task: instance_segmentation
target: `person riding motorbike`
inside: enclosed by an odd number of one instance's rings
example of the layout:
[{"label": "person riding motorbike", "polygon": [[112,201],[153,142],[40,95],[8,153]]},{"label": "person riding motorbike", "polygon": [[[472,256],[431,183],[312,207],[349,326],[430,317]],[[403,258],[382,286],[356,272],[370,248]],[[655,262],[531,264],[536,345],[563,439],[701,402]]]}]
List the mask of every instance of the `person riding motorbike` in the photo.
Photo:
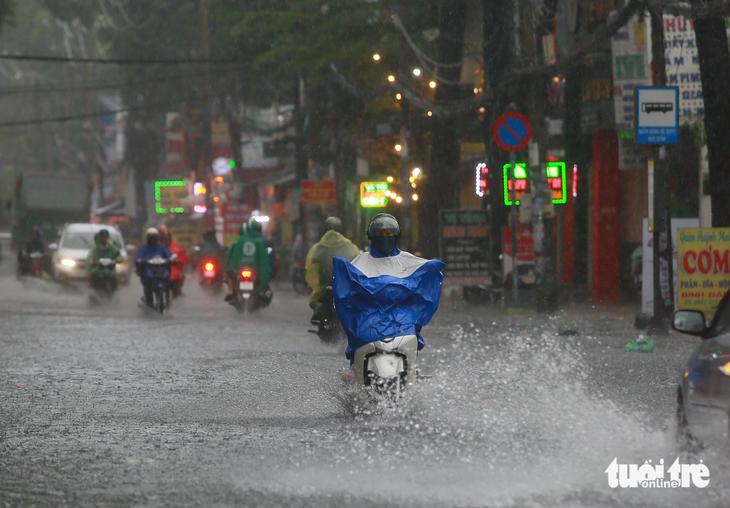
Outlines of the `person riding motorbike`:
[{"label": "person riding motorbike", "polygon": [[[355,350],[365,344],[398,334],[410,333],[417,336],[419,352],[425,344],[420,333],[421,328],[428,323],[438,307],[443,276],[440,272],[445,264],[436,260],[430,261],[400,250],[397,244],[401,234],[401,228],[396,218],[389,214],[381,213],[372,218],[367,229],[367,236],[370,241],[370,251],[361,253],[349,263],[339,257],[334,260],[333,289],[338,316],[348,337],[346,356],[351,361],[351,367],[342,377],[343,381],[350,382],[356,380],[352,366]],[[414,275],[423,265],[429,265],[418,274]],[[394,284],[393,278],[402,281]]]},{"label": "person riding motorbike", "polygon": [[341,257],[350,262],[360,254],[360,250],[348,239],[342,235],[343,225],[339,218],[332,216],[325,220],[325,233],[317,244],[312,247],[308,252],[305,265],[306,269],[305,279],[313,292],[310,296],[309,305],[313,312],[311,320],[314,325],[319,321],[324,310],[322,300],[326,292],[326,288],[332,284],[333,257]]},{"label": "person riding motorbike", "polygon": [[[96,242],[90,251],[87,257],[86,273],[90,280],[91,286],[95,288],[99,280],[99,274],[102,268],[99,263],[99,259],[106,258],[122,262],[124,258],[119,250],[110,239],[109,230],[103,229],[96,234]],[[115,285],[118,278],[115,264],[110,268]]]},{"label": "person riding motorbike", "polygon": [[139,277],[144,289],[144,295],[143,300],[150,308],[153,304],[153,281],[147,277],[147,272],[144,261],[157,257],[161,257],[165,259],[170,259],[173,255],[165,245],[159,242],[159,232],[156,228],[152,227],[146,230],[146,243],[138,250],[135,258],[136,272]]},{"label": "person riding motorbike", "polygon": [[235,287],[237,272],[245,266],[249,267],[256,271],[257,277],[257,282],[253,292],[260,300],[262,304],[267,305],[271,300],[272,294],[268,286],[270,278],[270,263],[267,248],[261,234],[262,228],[261,223],[252,217],[247,223],[241,226],[239,239],[229,249],[226,261],[226,280],[230,292],[225,296],[225,301],[229,302],[234,299]]},{"label": "person riding motorbike", "polygon": [[173,297],[181,296],[182,292],[182,288],[184,281],[184,265],[190,260],[186,250],[172,240],[170,228],[166,225],[161,225],[158,230],[159,234],[159,242],[166,246],[172,254],[178,255],[176,261],[171,267],[170,276],[170,284]]},{"label": "person riding motorbike", "polygon": [[225,271],[225,261],[226,253],[224,247],[220,245],[217,239],[215,229],[209,228],[203,233],[203,241],[200,246],[195,249],[196,263],[200,266],[207,262],[212,261],[215,267],[216,280],[222,282]]},{"label": "person riding motorbike", "polygon": [[31,263],[30,254],[34,252],[40,252],[44,254],[43,264],[45,270],[47,267],[47,258],[45,250],[45,246],[41,229],[35,225],[32,230],[30,239],[26,243],[22,249],[18,252],[18,270],[22,276],[31,272]]}]

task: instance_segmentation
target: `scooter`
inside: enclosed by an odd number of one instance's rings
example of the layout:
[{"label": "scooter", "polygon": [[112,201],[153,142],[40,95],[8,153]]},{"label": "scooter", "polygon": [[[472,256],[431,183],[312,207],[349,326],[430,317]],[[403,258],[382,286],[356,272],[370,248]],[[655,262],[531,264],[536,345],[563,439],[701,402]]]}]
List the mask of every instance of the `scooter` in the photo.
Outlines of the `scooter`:
[{"label": "scooter", "polygon": [[114,294],[117,288],[118,282],[114,275],[114,271],[117,261],[109,258],[101,258],[94,262],[95,263],[100,266],[100,268],[95,277],[91,279],[90,285],[95,292],[95,297],[97,301],[110,300]]},{"label": "scooter", "polygon": [[416,335],[406,335],[372,342],[362,346],[355,351],[353,367],[355,372],[355,381],[368,389],[370,394],[393,401],[398,400],[403,394],[408,384],[416,381],[417,375],[416,366],[417,358],[418,340]]},{"label": "scooter", "polygon": [[223,282],[223,276],[219,266],[218,265],[218,261],[212,258],[204,258],[199,265],[199,281],[201,288],[215,294],[219,293],[221,290]]},{"label": "scooter", "polygon": [[252,312],[261,308],[268,306],[272,298],[272,292],[268,287],[259,293],[255,295],[254,290],[258,281],[258,273],[252,268],[248,267],[244,267],[237,272],[234,290],[234,296],[229,303],[235,307],[238,313]]},{"label": "scooter", "polygon": [[167,259],[160,257],[154,257],[146,260],[142,260],[145,266],[147,278],[151,280],[152,288],[152,302],[144,302],[150,308],[161,315],[169,308],[171,299],[170,282],[170,265],[175,262],[176,256],[174,255]]},{"label": "scooter", "polygon": [[333,343],[339,340],[344,334],[337,316],[332,291],[332,287],[328,286],[325,291],[321,301],[321,306],[318,312],[311,318],[310,323],[318,327],[316,330],[309,330],[310,333],[317,334],[322,341],[326,343]]}]

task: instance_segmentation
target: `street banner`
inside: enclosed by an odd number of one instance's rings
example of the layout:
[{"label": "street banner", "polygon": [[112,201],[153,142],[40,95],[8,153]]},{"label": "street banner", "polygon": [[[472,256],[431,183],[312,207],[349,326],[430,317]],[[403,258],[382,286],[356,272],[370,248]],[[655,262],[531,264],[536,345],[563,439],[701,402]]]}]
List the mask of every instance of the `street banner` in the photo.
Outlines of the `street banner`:
[{"label": "street banner", "polygon": [[491,280],[489,261],[489,225],[488,214],[486,210],[477,209],[475,210],[440,210],[439,217],[440,244],[440,259],[447,264],[444,270],[444,284],[469,286],[487,283]]},{"label": "street banner", "polygon": [[336,205],[336,195],[335,180],[302,180],[302,204],[307,205]]},{"label": "street banner", "polygon": [[678,303],[678,308],[711,311],[716,310],[718,304],[730,286],[730,228],[684,228],[678,230],[677,246],[677,260],[679,276]]}]

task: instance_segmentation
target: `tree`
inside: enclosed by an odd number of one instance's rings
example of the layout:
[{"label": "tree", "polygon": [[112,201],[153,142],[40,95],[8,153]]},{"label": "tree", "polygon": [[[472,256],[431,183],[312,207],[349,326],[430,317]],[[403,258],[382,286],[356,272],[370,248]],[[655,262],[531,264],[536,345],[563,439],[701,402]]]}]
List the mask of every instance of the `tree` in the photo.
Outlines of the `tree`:
[{"label": "tree", "polygon": [[[730,145],[727,141],[727,137],[730,132],[730,99],[727,92],[730,81],[730,54],[725,22],[722,16],[716,14],[694,18],[694,23],[704,102],[704,121],[707,143],[710,174],[710,188],[713,227],[730,227],[730,150]],[[703,2],[696,1],[692,3],[699,6]]]}]

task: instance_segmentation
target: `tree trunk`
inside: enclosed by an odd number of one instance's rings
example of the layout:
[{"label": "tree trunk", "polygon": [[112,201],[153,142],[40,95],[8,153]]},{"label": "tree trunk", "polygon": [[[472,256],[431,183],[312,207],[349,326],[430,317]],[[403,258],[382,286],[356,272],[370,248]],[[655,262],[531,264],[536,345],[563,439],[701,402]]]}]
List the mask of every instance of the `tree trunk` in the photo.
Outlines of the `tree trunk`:
[{"label": "tree trunk", "polygon": [[[712,203],[712,227],[730,227],[730,153],[730,143],[726,140],[730,131],[730,102],[727,95],[727,88],[730,83],[730,54],[726,29],[723,17],[717,15],[694,19],[694,23],[704,101],[704,121],[707,141],[710,176],[710,191]],[[696,0],[693,5],[701,5]]]},{"label": "tree trunk", "polygon": [[[426,257],[436,257],[438,253],[439,234],[438,225],[439,210],[457,207],[459,159],[460,155],[456,119],[448,115],[435,118],[432,130],[431,159],[425,187],[425,194],[421,207],[421,248]],[[444,0],[439,11],[439,21],[438,60],[443,63],[458,63],[463,59],[464,35],[466,22],[467,4],[466,0]],[[435,95],[436,102],[441,103],[453,102],[462,99],[462,86],[440,82]],[[459,82],[461,75],[461,66],[440,68],[438,76],[448,81]]]}]

